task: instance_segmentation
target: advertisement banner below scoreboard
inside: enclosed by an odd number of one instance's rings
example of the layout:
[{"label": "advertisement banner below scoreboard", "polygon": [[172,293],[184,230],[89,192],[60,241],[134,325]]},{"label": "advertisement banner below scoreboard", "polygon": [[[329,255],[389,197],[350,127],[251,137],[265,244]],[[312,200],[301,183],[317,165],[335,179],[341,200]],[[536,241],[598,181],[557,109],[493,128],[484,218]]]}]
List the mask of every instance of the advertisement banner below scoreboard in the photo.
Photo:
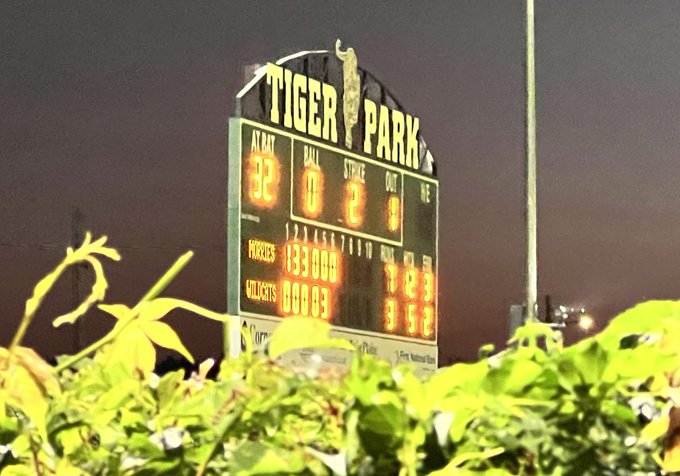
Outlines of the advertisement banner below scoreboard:
[{"label": "advertisement banner below scoreboard", "polygon": [[[339,329],[334,329],[330,331],[331,336],[348,340],[363,353],[370,354],[378,358],[389,362],[393,365],[405,363],[412,364],[419,376],[426,376],[432,374],[437,368],[437,346],[409,341],[356,333]],[[297,351],[291,351],[280,358],[284,364],[293,368],[315,368],[327,366],[348,368],[351,362],[352,352],[340,349],[305,349]],[[256,348],[260,347],[273,333],[279,321],[253,317],[241,317],[240,322],[242,327],[248,328]]]}]

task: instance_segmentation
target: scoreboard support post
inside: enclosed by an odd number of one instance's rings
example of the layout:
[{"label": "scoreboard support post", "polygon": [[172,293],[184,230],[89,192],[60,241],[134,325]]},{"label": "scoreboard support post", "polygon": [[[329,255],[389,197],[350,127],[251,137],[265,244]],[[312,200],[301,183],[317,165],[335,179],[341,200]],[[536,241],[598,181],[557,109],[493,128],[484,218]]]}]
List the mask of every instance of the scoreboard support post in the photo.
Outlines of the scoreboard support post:
[{"label": "scoreboard support post", "polygon": [[230,317],[230,322],[224,325],[224,352],[225,358],[234,358],[238,356],[241,350],[240,337],[240,318],[239,314],[240,302],[240,245],[241,227],[240,223],[241,161],[232,159],[241,156],[240,131],[238,121],[230,118],[229,125],[229,145],[227,207],[227,238],[228,242],[227,251],[227,312]]}]

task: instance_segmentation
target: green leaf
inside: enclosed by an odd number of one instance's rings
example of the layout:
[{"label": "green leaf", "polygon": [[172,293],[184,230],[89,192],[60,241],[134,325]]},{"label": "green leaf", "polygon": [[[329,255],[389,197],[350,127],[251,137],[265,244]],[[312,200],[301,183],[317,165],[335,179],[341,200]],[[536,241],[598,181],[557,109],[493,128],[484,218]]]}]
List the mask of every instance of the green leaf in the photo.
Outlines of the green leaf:
[{"label": "green leaf", "polygon": [[603,373],[609,362],[607,351],[604,349],[596,339],[587,339],[565,350],[560,356],[559,370],[562,374],[572,376],[568,379],[574,384],[582,383],[587,384],[595,384],[600,382]]},{"label": "green leaf", "polygon": [[128,306],[121,304],[117,304],[109,305],[101,304],[97,306],[102,311],[107,313],[119,320],[122,320],[130,316],[132,310]]},{"label": "green leaf", "polygon": [[360,423],[360,427],[372,433],[389,436],[402,437],[405,430],[408,419],[404,412],[403,408],[394,404],[382,404],[380,403],[367,408],[361,417]]},{"label": "green leaf", "polygon": [[467,392],[473,393],[477,391],[480,387],[489,370],[489,364],[485,361],[481,361],[476,363],[458,363],[446,368],[441,369],[436,373],[424,384],[426,388],[425,393],[433,404],[438,401],[449,395],[457,389]]},{"label": "green leaf", "polygon": [[109,346],[105,352],[108,365],[114,365],[117,363],[121,363],[127,367],[139,369],[144,375],[148,375],[154,368],[156,360],[156,352],[152,343],[135,320],[126,326]]},{"label": "green leaf", "polygon": [[654,300],[639,304],[612,319],[606,328],[597,337],[600,342],[607,348],[618,348],[620,340],[626,336],[636,334],[656,333],[661,332],[663,322],[668,319],[676,319],[680,318],[680,301],[660,300]]},{"label": "green leaf", "polygon": [[643,442],[651,442],[656,440],[660,438],[665,435],[669,427],[670,419],[668,415],[658,417],[653,420],[644,427],[640,433],[640,440]]},{"label": "green leaf", "polygon": [[513,337],[508,342],[509,345],[517,344],[521,346],[525,346],[537,348],[541,340],[545,339],[546,342],[550,342],[555,331],[547,324],[540,322],[527,322],[522,326],[517,329]]},{"label": "green leaf", "polygon": [[278,473],[289,474],[301,472],[305,469],[305,463],[303,458],[298,453],[289,451],[264,443],[252,441],[245,441],[234,449],[232,454],[229,474],[240,476],[262,474],[274,474]]},{"label": "green leaf", "polygon": [[328,335],[331,329],[331,325],[327,322],[319,319],[304,317],[290,317],[283,320],[277,327],[270,339],[269,344],[269,354],[271,358],[276,359],[287,352],[294,350],[309,348],[321,349],[324,348],[336,348],[350,350],[355,350],[354,346],[344,339],[332,338]]},{"label": "green leaf", "polygon": [[154,299],[150,301],[142,303],[139,312],[139,319],[149,321],[158,320],[174,309],[180,308],[220,322],[229,322],[230,318],[228,315],[215,312],[189,302],[179,299],[162,297]]},{"label": "green leaf", "polygon": [[[475,474],[471,472],[460,472],[459,467],[469,461],[482,461],[501,454],[505,451],[502,447],[490,449],[483,451],[464,453],[456,456],[443,468],[437,471],[431,472],[429,476],[441,476]],[[504,474],[500,472],[497,474]]]},{"label": "green leaf", "polygon": [[176,402],[181,399],[181,395],[178,391],[183,380],[184,374],[184,370],[178,370],[176,371],[166,373],[160,380],[156,389],[159,409],[163,409],[167,407],[171,407]]},{"label": "green leaf", "polygon": [[543,373],[543,368],[536,363],[530,360],[521,360],[509,358],[502,362],[500,368],[491,369],[488,373],[484,388],[491,393],[496,394],[504,393],[513,395],[522,392],[524,388],[532,384]]},{"label": "green leaf", "polygon": [[474,407],[470,408],[461,408],[454,414],[454,418],[449,430],[449,435],[452,442],[460,442],[463,438],[466,430],[468,426],[478,414],[478,410]]},{"label": "green leaf", "polygon": [[0,348],[0,408],[5,409],[5,403],[20,409],[33,423],[42,437],[46,438],[47,412],[49,407],[48,399],[50,395],[57,396],[61,391],[59,383],[51,371],[51,367],[32,349],[18,346],[14,348],[14,353],[10,354],[7,348]]},{"label": "green leaf", "polygon": [[152,342],[162,347],[176,351],[182,355],[193,364],[195,362],[193,357],[183,344],[175,331],[166,323],[155,321],[151,321],[145,322],[143,321],[139,324],[142,330]]},{"label": "green leaf", "polygon": [[658,347],[644,344],[631,349],[623,349],[615,352],[605,370],[602,379],[609,382],[615,382],[619,380],[626,382],[636,379],[646,380],[653,375],[671,371],[677,368],[677,359],[673,354]]},{"label": "green leaf", "polygon": [[327,454],[308,447],[306,451],[320,460],[332,471],[334,476],[347,476],[347,460],[344,451],[336,454]]}]

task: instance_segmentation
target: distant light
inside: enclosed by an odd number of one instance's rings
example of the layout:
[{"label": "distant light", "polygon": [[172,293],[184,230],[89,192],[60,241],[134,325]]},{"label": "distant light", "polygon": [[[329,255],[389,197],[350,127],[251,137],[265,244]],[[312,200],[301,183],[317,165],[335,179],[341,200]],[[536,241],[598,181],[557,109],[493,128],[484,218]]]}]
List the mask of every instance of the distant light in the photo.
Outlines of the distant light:
[{"label": "distant light", "polygon": [[584,315],[581,315],[579,320],[578,325],[582,330],[587,332],[591,330],[593,328],[594,324],[594,320],[591,316],[587,314],[582,314]]}]

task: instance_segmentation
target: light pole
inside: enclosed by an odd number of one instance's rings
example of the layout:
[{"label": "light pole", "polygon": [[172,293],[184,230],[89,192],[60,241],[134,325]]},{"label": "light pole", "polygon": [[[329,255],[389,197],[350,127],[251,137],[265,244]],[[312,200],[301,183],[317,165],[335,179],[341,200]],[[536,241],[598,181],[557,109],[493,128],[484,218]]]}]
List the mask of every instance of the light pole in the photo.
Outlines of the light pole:
[{"label": "light pole", "polygon": [[526,161],[525,177],[526,199],[526,251],[525,290],[526,294],[525,301],[525,319],[529,321],[537,321],[537,214],[536,191],[536,123],[535,100],[534,25],[534,0],[526,0],[526,99],[526,112],[525,123],[526,135],[525,139]]}]

